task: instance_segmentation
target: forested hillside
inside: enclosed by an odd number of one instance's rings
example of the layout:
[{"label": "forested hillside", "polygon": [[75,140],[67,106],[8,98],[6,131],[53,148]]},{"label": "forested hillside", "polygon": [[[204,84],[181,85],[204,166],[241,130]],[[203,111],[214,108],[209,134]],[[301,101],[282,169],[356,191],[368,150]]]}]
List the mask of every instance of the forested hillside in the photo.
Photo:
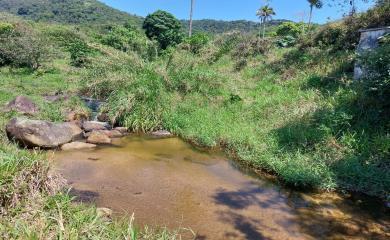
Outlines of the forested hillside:
[{"label": "forested hillside", "polygon": [[[193,21],[193,28],[194,32],[205,32],[215,34],[227,32],[236,30],[244,32],[251,32],[258,31],[260,27],[260,23],[256,22],[244,20],[228,21],[208,19],[201,20],[197,20]],[[266,24],[270,27],[274,27],[279,25],[284,22],[290,22],[287,20],[272,20]],[[182,20],[183,28],[187,31],[190,22],[186,20]]]},{"label": "forested hillside", "polygon": [[137,25],[141,25],[142,21],[142,18],[114,9],[96,0],[0,0],[0,12],[3,11],[11,13],[28,19],[40,21],[49,21],[74,24],[87,23],[93,23],[97,24],[102,23],[119,23],[132,22]]}]

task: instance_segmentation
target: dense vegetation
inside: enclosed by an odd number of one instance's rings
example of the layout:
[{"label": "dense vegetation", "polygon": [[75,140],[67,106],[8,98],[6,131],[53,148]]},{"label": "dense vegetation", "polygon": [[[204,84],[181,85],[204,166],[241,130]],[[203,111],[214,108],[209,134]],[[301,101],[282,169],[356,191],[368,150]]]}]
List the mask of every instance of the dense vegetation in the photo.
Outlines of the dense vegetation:
[{"label": "dense vegetation", "polygon": [[[236,31],[240,31],[249,33],[258,32],[259,30],[260,24],[252,21],[242,20],[228,21],[208,19],[201,20],[193,20],[193,28],[194,32],[202,33],[203,32],[214,34],[219,34],[227,32]],[[284,22],[290,22],[287,20],[271,20],[268,24],[269,26],[273,26],[275,27],[279,25]],[[186,32],[188,32],[188,28],[189,24],[187,20],[182,20],[182,25]]]},{"label": "dense vegetation", "polygon": [[142,22],[142,18],[137,16],[128,14],[112,8],[96,0],[2,0],[0,3],[0,12],[8,12],[29,19],[39,21],[53,21],[63,23],[79,24],[84,23],[104,24],[109,23],[123,23],[131,21],[134,24],[140,26]]},{"label": "dense vegetation", "polygon": [[[388,37],[384,37],[378,50],[357,57],[354,50],[358,40],[357,29],[390,25],[390,5],[382,4],[366,13],[313,29],[308,35],[308,26],[294,23],[283,24],[263,38],[234,31],[213,37],[203,34],[195,34],[192,38],[176,39],[170,37],[164,46],[154,34],[146,35],[130,24],[119,24],[105,28],[87,28],[25,21],[6,14],[0,17],[0,105],[4,104],[17,95],[27,95],[37,103],[40,111],[34,118],[63,121],[68,110],[86,111],[78,96],[83,95],[108,100],[101,110],[108,114],[112,124],[125,126],[134,131],[149,131],[159,129],[167,129],[195,144],[210,147],[221,146],[233,157],[244,164],[275,174],[282,183],[296,187],[335,190],[357,191],[389,200],[390,162],[389,75],[390,58]],[[0,131],[0,238],[55,238],[114,239],[126,236],[133,240],[135,235],[145,238],[175,239],[177,233],[145,230],[138,232],[132,224],[97,217],[93,207],[72,204],[69,196],[61,190],[63,186],[60,178],[50,173],[47,158],[43,152],[22,150],[7,140],[5,133]],[[361,81],[352,81],[353,63],[357,58],[371,70]],[[73,97],[69,99],[47,104],[42,95],[64,91]],[[0,124],[2,130],[8,120],[18,114],[14,112],[1,113]],[[22,54],[14,54],[15,47]],[[28,37],[35,41],[23,41]]]}]

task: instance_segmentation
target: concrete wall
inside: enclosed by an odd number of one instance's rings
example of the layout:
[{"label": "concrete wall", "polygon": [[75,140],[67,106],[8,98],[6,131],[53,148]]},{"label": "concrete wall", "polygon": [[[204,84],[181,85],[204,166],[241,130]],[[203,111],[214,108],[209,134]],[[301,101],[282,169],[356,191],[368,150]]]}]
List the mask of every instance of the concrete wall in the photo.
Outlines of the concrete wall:
[{"label": "concrete wall", "polygon": [[[382,27],[384,28],[379,28],[362,30],[360,31],[361,35],[359,44],[357,48],[357,54],[361,54],[372,49],[374,49],[379,46],[377,45],[379,44],[378,39],[388,33],[390,33],[390,27]],[[364,74],[364,66],[362,66],[357,62],[355,66],[354,73],[354,79],[360,79]]]}]

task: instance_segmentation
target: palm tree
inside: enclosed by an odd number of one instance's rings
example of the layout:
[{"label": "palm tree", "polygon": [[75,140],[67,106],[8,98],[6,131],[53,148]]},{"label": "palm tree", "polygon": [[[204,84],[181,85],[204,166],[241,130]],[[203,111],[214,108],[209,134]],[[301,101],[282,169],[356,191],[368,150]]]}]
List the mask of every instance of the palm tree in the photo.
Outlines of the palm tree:
[{"label": "palm tree", "polygon": [[312,16],[314,7],[318,9],[322,8],[323,6],[323,2],[320,0],[308,0],[308,1],[310,5],[309,24],[308,22],[308,26],[309,30],[310,31],[312,19]]},{"label": "palm tree", "polygon": [[189,37],[193,36],[192,35],[192,30],[193,20],[193,16],[194,4],[195,0],[191,0],[191,6],[190,15],[189,30]]},{"label": "palm tree", "polygon": [[265,5],[258,10],[256,15],[260,18],[263,29],[263,33],[262,35],[264,39],[265,35],[265,29],[266,23],[268,19],[272,19],[272,15],[274,15],[276,14],[272,7],[268,6],[270,5]]}]

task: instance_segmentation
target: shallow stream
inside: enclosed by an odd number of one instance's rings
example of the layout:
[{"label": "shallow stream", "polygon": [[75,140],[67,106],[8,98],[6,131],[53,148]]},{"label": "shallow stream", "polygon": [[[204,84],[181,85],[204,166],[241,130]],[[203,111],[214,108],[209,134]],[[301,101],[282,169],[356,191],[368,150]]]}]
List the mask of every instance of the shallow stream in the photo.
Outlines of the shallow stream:
[{"label": "shallow stream", "polygon": [[[117,216],[134,214],[138,225],[166,226],[173,229],[182,228],[191,228],[197,235],[197,239],[390,239],[390,225],[389,212],[380,201],[354,196],[341,196],[329,193],[315,194],[307,194],[284,188],[268,180],[257,177],[250,172],[241,170],[219,152],[207,152],[197,149],[177,138],[160,139],[144,136],[131,136],[114,140],[113,146],[106,146],[91,150],[60,152],[54,154],[55,165],[59,172],[67,179],[79,201],[95,203],[97,206],[111,208]],[[184,231],[184,239],[191,239],[191,233]]]}]

